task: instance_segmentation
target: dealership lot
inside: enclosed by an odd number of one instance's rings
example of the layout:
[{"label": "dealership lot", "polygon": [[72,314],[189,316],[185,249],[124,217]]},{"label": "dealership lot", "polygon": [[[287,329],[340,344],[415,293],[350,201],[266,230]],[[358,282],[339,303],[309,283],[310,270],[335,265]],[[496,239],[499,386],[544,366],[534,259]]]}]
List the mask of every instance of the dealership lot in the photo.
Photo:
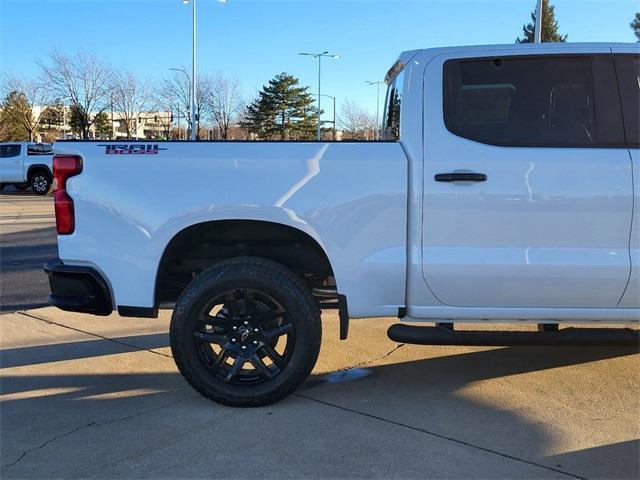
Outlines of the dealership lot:
[{"label": "dealership lot", "polygon": [[225,408],[201,398],[179,377],[167,345],[170,312],[163,312],[158,320],[86,316],[43,307],[47,282],[40,270],[42,261],[56,254],[51,199],[11,192],[0,196],[2,240],[2,310],[0,325],[2,478],[162,477],[298,478],[302,477],[501,478],[637,478],[640,474],[640,356],[631,348],[504,348],[426,347],[394,344],[385,335],[394,319],[354,320],[347,342],[338,341],[337,315],[330,312],[323,315],[324,338],[321,356],[312,377],[296,394],[273,406],[256,409]]}]

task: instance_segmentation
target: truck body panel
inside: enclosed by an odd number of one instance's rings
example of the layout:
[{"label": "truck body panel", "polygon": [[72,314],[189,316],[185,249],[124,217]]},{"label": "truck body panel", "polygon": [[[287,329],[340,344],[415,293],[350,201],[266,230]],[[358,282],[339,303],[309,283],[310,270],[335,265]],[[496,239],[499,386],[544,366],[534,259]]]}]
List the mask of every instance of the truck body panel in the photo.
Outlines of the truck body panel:
[{"label": "truck body panel", "polygon": [[257,220],[287,225],[307,233],[321,245],[333,267],[338,291],[348,297],[350,314],[354,317],[395,315],[404,302],[406,262],[406,158],[399,143],[289,143],[225,142],[215,143],[161,142],[155,154],[107,154],[105,143],[57,143],[56,153],[78,154],[85,159],[82,174],[67,181],[67,191],[73,199],[78,220],[74,234],[59,237],[59,256],[65,264],[94,266],[110,283],[115,305],[153,307],[156,275],[164,250],[175,235],[191,225],[218,220]]}]

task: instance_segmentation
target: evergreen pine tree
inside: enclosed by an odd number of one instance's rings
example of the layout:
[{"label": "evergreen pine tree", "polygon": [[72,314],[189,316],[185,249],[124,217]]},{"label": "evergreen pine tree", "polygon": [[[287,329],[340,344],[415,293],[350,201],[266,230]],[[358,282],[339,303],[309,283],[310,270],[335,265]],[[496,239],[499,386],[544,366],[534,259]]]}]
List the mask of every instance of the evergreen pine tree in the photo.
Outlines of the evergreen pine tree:
[{"label": "evergreen pine tree", "polygon": [[101,136],[105,135],[111,137],[113,133],[112,124],[108,114],[104,112],[99,112],[101,113],[96,114],[93,121],[93,125],[97,136]]},{"label": "evergreen pine tree", "polygon": [[317,111],[312,105],[314,101],[307,87],[300,87],[298,79],[286,73],[281,73],[272,79],[262,88],[257,99],[247,107],[242,126],[262,139],[272,139],[276,138],[280,140],[308,139],[312,138],[317,124],[316,115]]},{"label": "evergreen pine tree", "polygon": [[[566,42],[567,35],[561,35],[558,30],[558,23],[555,18],[555,7],[549,4],[549,0],[543,0],[542,34],[541,41],[544,42]],[[536,11],[534,10],[531,14],[532,22],[523,26],[523,30],[524,38],[517,38],[515,43],[533,43],[535,36],[534,36],[536,17]]]},{"label": "evergreen pine tree", "polygon": [[81,105],[77,104],[72,104],[69,109],[69,124],[73,133],[78,135],[82,135],[84,131],[88,132],[88,116]]},{"label": "evergreen pine tree", "polygon": [[47,106],[41,114],[40,125],[46,129],[50,130],[54,128],[58,127],[63,123],[64,115],[63,105],[59,99],[57,99],[49,106]]},{"label": "evergreen pine tree", "polygon": [[639,12],[635,14],[635,18],[634,19],[631,23],[630,25],[634,32],[638,40],[636,41],[640,42],[640,12]]},{"label": "evergreen pine tree", "polygon": [[3,137],[11,141],[19,141],[30,140],[31,133],[25,126],[24,118],[31,117],[32,112],[28,102],[24,94],[17,91],[11,91],[5,98],[0,107],[0,124],[2,124]]}]

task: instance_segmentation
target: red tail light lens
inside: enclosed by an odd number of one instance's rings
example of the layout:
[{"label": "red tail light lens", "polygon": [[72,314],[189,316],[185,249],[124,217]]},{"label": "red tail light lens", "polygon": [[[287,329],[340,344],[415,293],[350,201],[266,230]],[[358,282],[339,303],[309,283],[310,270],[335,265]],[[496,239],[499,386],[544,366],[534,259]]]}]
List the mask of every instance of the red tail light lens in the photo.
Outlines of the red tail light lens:
[{"label": "red tail light lens", "polygon": [[55,155],[53,159],[53,170],[55,191],[54,192],[54,201],[57,231],[59,235],[68,235],[73,233],[75,229],[74,204],[72,199],[68,194],[66,190],[66,185],[67,179],[82,172],[82,160],[80,156],[66,155]]}]

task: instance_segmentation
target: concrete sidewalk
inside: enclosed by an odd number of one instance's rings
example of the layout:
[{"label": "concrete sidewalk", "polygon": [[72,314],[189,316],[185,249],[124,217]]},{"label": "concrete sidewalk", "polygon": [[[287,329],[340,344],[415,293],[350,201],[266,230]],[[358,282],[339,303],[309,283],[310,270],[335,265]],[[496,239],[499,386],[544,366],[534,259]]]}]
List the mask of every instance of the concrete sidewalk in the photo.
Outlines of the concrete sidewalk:
[{"label": "concrete sidewalk", "polygon": [[45,308],[0,316],[2,478],[170,478],[185,477],[276,478],[639,478],[640,374],[639,356],[625,348],[474,348],[397,345],[387,339],[385,332],[394,319],[353,321],[349,341],[339,342],[335,314],[324,314],[324,345],[314,374],[296,394],[275,405],[256,409],[232,409],[204,400],[185,383],[176,370],[168,346],[168,312],[164,312],[159,320],[94,317]]}]

